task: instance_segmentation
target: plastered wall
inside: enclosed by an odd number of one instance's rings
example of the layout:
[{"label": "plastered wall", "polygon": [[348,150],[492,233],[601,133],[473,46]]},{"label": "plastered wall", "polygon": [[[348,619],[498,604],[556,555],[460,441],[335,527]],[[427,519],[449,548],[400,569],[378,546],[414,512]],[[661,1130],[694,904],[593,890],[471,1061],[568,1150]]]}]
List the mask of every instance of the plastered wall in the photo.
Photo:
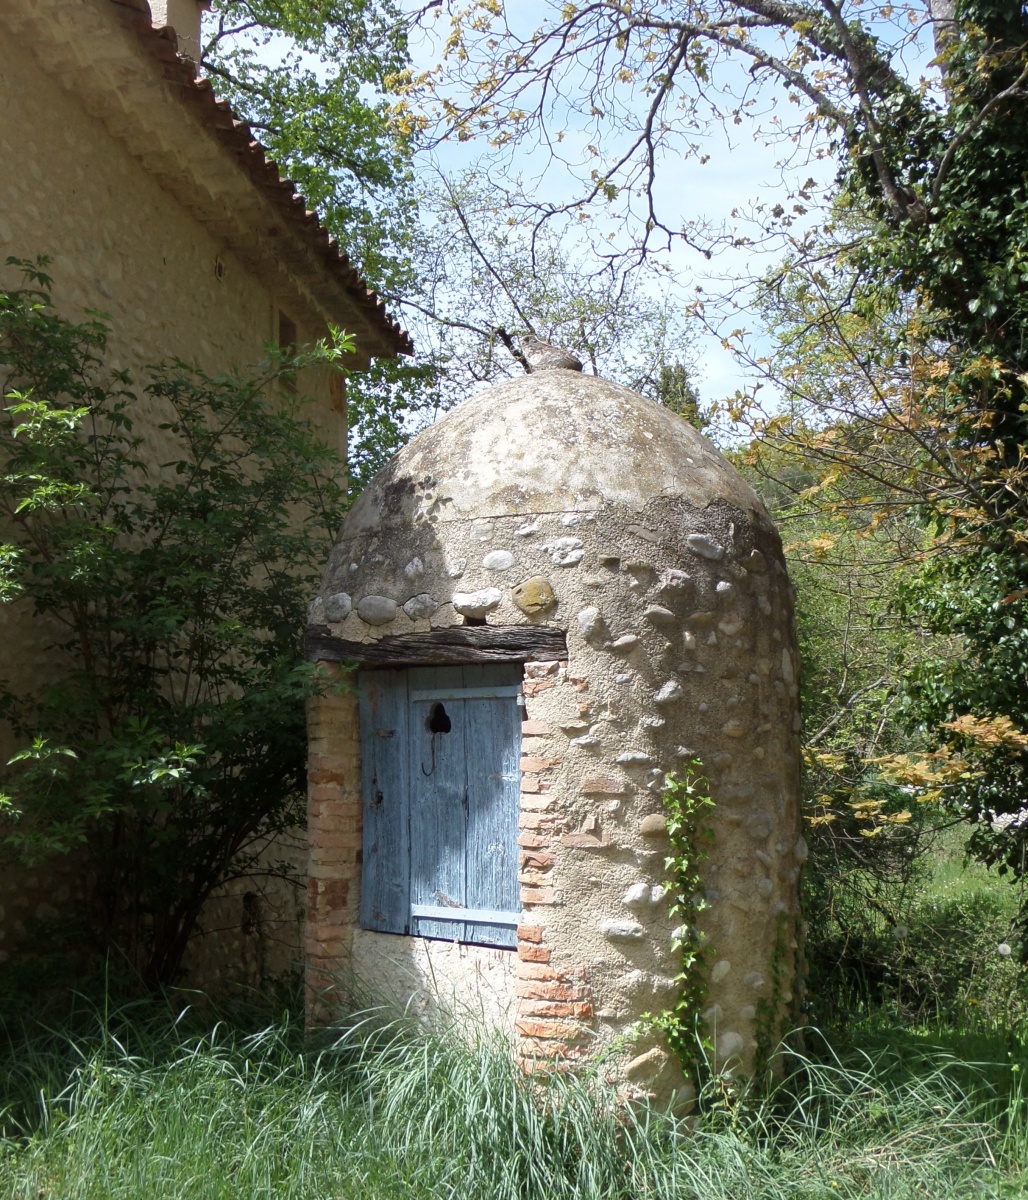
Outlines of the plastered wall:
[{"label": "plastered wall", "polygon": [[[301,342],[318,339],[328,331],[317,313],[270,291],[148,171],[146,161],[128,152],[106,114],[93,116],[75,89],[75,77],[44,72],[36,55],[46,51],[5,32],[0,80],[0,278],[5,286],[20,286],[18,270],[2,265],[6,257],[50,256],[55,306],[66,317],[80,320],[88,308],[104,310],[111,326],[107,367],[127,371],[141,384],[150,364],[177,357],[212,374],[251,366],[261,359],[264,345],[277,339],[280,307],[293,319]],[[202,983],[236,973],[251,981],[299,967],[300,947],[294,890],[271,882],[259,885],[259,921],[254,918],[253,884],[235,886],[213,904],[203,920],[208,933],[189,951],[190,981]],[[7,870],[0,886],[0,965],[32,936],[39,923],[58,919],[60,903],[74,903],[83,883],[74,870],[56,865],[29,873]],[[23,604],[0,606],[0,672],[19,690],[60,669],[47,650],[46,632]],[[328,443],[345,455],[345,402],[326,370],[308,371],[298,381],[298,390],[316,400],[310,411]],[[132,414],[154,462],[162,457],[161,435],[155,428],[164,415],[142,396]],[[0,754],[5,760],[12,748],[9,731],[0,728]],[[295,845],[275,849],[275,856],[295,853]]]}]

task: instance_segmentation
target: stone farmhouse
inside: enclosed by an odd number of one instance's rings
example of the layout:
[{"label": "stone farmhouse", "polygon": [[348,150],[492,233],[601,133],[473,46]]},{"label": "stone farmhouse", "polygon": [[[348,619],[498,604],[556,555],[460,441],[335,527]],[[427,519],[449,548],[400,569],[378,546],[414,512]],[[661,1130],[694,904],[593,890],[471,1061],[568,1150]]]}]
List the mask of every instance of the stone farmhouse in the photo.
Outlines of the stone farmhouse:
[{"label": "stone farmhouse", "polygon": [[[334,324],[356,338],[355,369],[366,368],[373,357],[410,353],[410,341],[243,122],[197,72],[202,0],[73,0],[3,0],[0,11],[0,268],[16,286],[18,274],[1,265],[7,257],[50,256],[56,305],[70,318],[98,308],[112,319],[107,365],[141,378],[147,365],[174,356],[213,373],[258,362],[267,343],[300,344],[318,339]],[[55,897],[52,881],[19,877],[0,880],[0,962],[7,958],[41,906],[68,900],[67,889]],[[6,647],[0,668],[19,687],[48,669],[43,634],[16,605],[0,610],[0,634]],[[297,386],[313,398],[327,440],[345,452],[346,415],[342,376],[311,371]],[[134,421],[140,431],[157,422],[142,400]],[[283,952],[295,960],[299,945],[295,921]]]}]

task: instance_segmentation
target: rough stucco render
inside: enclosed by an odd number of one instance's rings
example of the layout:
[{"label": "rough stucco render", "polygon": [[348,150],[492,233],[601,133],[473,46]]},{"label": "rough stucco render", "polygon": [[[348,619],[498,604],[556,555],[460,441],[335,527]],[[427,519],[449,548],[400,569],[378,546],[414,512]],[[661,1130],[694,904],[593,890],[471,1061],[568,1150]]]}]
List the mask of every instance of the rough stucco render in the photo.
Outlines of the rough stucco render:
[{"label": "rough stucco render", "polygon": [[[706,908],[695,922],[710,941],[707,1020],[719,1061],[753,1063],[759,1035],[773,1038],[795,1020],[799,925],[798,880],[807,849],[800,836],[797,658],[790,591],[778,535],[755,493],[701,435],[669,411],[623,387],[569,370],[549,370],[486,390],[421,434],[372,482],[346,519],[309,620],[347,641],[359,642],[462,623],[462,613],[498,626],[549,625],[567,629],[568,662],[526,663],[521,823],[523,920],[516,966],[517,1031],[525,1054],[582,1054],[605,1050],[645,1012],[662,1009],[674,997],[677,965],[671,924],[660,888],[668,848],[660,794],[665,773],[695,753],[713,784],[715,840],[704,868]],[[665,1093],[672,1084],[666,1055],[651,1035],[635,1043],[624,1071],[639,1087]],[[474,1008],[475,973],[460,972],[453,981],[470,987],[464,1006]],[[320,744],[332,752],[331,720],[319,725]],[[351,807],[359,801],[359,781],[351,775],[347,794]]]}]

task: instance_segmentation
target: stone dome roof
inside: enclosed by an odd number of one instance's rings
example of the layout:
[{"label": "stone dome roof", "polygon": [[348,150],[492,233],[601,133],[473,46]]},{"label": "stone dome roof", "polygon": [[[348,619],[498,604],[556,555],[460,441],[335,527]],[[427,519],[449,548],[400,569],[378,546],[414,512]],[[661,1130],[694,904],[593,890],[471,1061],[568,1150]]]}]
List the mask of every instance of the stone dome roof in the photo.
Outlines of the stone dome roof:
[{"label": "stone dome roof", "polygon": [[657,496],[679,496],[700,510],[716,499],[767,520],[757,495],[714,447],[687,422],[659,404],[623,386],[573,370],[557,369],[536,372],[488,389],[467,400],[413,439],[371,482],[344,521],[342,537],[353,537],[429,515],[440,522],[550,512],[587,511],[605,503],[640,511]]}]

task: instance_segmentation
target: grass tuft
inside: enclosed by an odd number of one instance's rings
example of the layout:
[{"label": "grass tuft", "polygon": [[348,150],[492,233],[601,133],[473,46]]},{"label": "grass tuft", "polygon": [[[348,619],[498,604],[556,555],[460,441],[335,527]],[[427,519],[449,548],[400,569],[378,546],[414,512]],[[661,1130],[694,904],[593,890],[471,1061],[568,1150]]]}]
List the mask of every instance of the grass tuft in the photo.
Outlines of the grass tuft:
[{"label": "grass tuft", "polygon": [[165,1010],[143,1007],[96,1015],[91,1028],[9,1031],[0,1069],[0,1195],[16,1200],[331,1200],[459,1197],[463,1200],[787,1200],[1012,1197],[1028,1193],[1028,1112],[1015,1061],[968,1064],[922,1036],[901,1052],[886,1039],[876,1048],[835,1053],[817,1038],[816,1054],[794,1059],[787,1079],[769,1096],[725,1102],[722,1090],[712,1088],[693,1117],[681,1121],[644,1108],[624,1109],[600,1074],[528,1079],[512,1064],[508,1047],[485,1035],[470,1044],[455,1030],[432,1032],[370,1011],[351,1020],[333,1041],[314,1046],[288,1016],[251,1034],[226,1023],[198,1029],[195,1013],[172,1021]]}]

